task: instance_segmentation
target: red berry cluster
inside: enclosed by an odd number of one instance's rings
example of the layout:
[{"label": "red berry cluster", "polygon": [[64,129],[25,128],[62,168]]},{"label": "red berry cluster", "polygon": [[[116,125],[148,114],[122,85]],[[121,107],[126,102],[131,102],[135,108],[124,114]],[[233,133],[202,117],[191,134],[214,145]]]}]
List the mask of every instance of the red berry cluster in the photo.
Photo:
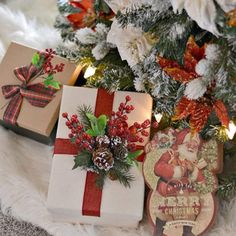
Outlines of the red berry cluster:
[{"label": "red berry cluster", "polygon": [[40,52],[39,55],[42,56],[40,55],[44,56],[44,62],[43,67],[44,73],[49,74],[54,74],[58,72],[62,72],[64,69],[65,64],[64,63],[56,64],[54,67],[52,64],[52,60],[54,56],[53,54],[57,53],[52,49],[50,48],[51,49],[46,49],[45,52]]},{"label": "red berry cluster", "polygon": [[62,115],[63,117],[67,119],[66,124],[66,125],[71,131],[68,136],[70,139],[74,139],[74,142],[78,145],[78,149],[81,150],[86,150],[91,152],[93,149],[93,142],[94,142],[91,136],[86,133],[82,124],[79,122],[78,117],[78,116],[74,114],[69,119],[68,114],[69,113],[64,112]]},{"label": "red berry cluster", "polygon": [[132,105],[127,105],[128,102],[132,100],[130,96],[126,96],[126,100],[125,103],[120,103],[119,107],[117,112],[112,111],[112,116],[108,123],[108,132],[111,137],[114,136],[118,136],[122,138],[122,140],[127,140],[128,144],[127,146],[129,150],[133,151],[137,148],[135,142],[139,142],[143,143],[144,141],[145,140],[141,137],[144,136],[146,137],[150,135],[149,134],[149,132],[145,130],[150,127],[150,120],[147,120],[142,123],[135,122],[132,126],[129,127],[127,122],[128,118],[129,117],[125,114],[128,114],[135,109]]}]

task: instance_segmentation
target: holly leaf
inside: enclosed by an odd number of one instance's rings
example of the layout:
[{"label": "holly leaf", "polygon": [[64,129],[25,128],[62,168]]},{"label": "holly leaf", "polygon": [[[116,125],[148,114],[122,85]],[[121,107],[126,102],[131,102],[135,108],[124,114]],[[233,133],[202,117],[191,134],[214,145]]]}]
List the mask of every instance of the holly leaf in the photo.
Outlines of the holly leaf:
[{"label": "holly leaf", "polygon": [[137,150],[133,152],[129,152],[127,158],[126,157],[126,162],[130,165],[132,165],[134,162],[137,166],[137,160],[135,159],[143,153],[143,150]]},{"label": "holly leaf", "polygon": [[75,155],[74,162],[75,163],[72,169],[73,170],[79,167],[87,167],[91,166],[92,156],[92,154],[88,152],[82,151],[84,152],[80,152],[76,157]]},{"label": "holly leaf", "polygon": [[52,74],[48,75],[48,76],[44,81],[44,83],[45,87],[49,87],[50,86],[58,90],[59,88],[60,90],[60,84],[61,86],[60,82],[57,81],[53,79],[53,74]]},{"label": "holly leaf", "polygon": [[31,63],[36,66],[37,66],[40,59],[39,53],[37,51],[33,56]]},{"label": "holly leaf", "polygon": [[93,137],[96,136],[98,135],[93,131],[95,130],[89,129],[85,132],[88,134]]},{"label": "holly leaf", "polygon": [[37,51],[33,56],[33,57],[31,61],[31,62],[35,67],[40,68],[41,68],[44,62],[45,56],[42,54],[41,56]]},{"label": "holly leaf", "polygon": [[94,115],[90,113],[86,113],[86,115],[88,118],[90,122],[91,128],[94,132],[95,135],[93,136],[97,136],[101,134],[98,127],[98,123],[97,119]]},{"label": "holly leaf", "polygon": [[107,123],[107,119],[106,115],[100,115],[97,120],[97,122],[98,128],[101,134],[104,135],[105,134],[105,130]]}]

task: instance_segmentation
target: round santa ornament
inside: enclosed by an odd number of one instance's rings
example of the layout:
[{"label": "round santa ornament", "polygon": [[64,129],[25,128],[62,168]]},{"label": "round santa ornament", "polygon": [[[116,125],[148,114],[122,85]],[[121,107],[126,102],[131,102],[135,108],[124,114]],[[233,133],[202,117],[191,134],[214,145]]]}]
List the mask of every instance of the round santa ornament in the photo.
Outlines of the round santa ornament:
[{"label": "round santa ornament", "polygon": [[217,181],[216,174],[221,172],[222,168],[222,157],[223,147],[214,140],[207,141],[203,141],[198,133],[193,135],[189,129],[176,130],[170,128],[156,133],[151,141],[145,146],[146,157],[144,161],[143,168],[144,177],[147,184],[151,190],[148,195],[147,204],[148,215],[154,228],[154,236],[196,236],[201,235],[207,231],[213,224],[216,216],[217,206],[217,201],[215,195],[217,188]]}]

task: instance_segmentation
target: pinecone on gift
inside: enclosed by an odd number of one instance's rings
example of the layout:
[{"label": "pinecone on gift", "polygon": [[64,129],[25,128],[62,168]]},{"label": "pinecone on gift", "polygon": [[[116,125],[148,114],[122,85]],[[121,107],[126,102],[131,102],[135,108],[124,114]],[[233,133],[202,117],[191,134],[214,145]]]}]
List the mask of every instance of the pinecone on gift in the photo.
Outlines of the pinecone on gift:
[{"label": "pinecone on gift", "polygon": [[120,145],[121,143],[122,145],[122,140],[119,136],[115,136],[111,138],[111,147],[113,148]]},{"label": "pinecone on gift", "polygon": [[107,171],[111,169],[113,167],[114,161],[113,155],[110,150],[109,148],[104,147],[100,147],[95,151],[93,153],[93,161],[94,163],[99,169]]},{"label": "pinecone on gift", "polygon": [[114,145],[113,152],[114,156],[116,159],[123,160],[128,156],[128,150],[126,146],[127,145],[125,145],[122,143],[119,144],[115,146]]},{"label": "pinecone on gift", "polygon": [[110,143],[110,140],[108,136],[106,135],[100,135],[96,137],[96,144],[99,149],[99,147],[103,147],[105,148],[109,147]]}]

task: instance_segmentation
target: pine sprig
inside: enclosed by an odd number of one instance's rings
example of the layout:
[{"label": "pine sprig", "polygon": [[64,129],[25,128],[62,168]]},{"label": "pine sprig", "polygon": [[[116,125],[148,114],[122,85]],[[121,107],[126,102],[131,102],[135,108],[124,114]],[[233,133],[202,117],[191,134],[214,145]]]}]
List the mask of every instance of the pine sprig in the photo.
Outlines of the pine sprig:
[{"label": "pine sprig", "polygon": [[80,119],[81,122],[85,128],[86,129],[90,128],[90,120],[89,120],[87,115],[85,114],[90,113],[92,114],[93,112],[92,113],[92,108],[89,106],[84,105],[78,108],[78,112]]},{"label": "pine sprig", "polygon": [[68,3],[70,2],[66,0],[58,0],[57,3],[58,9],[61,15],[62,14],[71,13],[75,13],[80,12],[80,9],[75,7]]},{"label": "pine sprig", "polygon": [[236,174],[234,173],[231,174],[227,176],[220,175],[218,178],[219,183],[218,192],[217,191],[218,196],[224,199],[229,199],[236,195]]},{"label": "pine sprig", "polygon": [[119,182],[126,187],[129,187],[130,189],[131,185],[130,183],[134,180],[134,176],[132,175],[128,172],[124,170],[113,168],[113,170],[112,171],[114,175]]}]

